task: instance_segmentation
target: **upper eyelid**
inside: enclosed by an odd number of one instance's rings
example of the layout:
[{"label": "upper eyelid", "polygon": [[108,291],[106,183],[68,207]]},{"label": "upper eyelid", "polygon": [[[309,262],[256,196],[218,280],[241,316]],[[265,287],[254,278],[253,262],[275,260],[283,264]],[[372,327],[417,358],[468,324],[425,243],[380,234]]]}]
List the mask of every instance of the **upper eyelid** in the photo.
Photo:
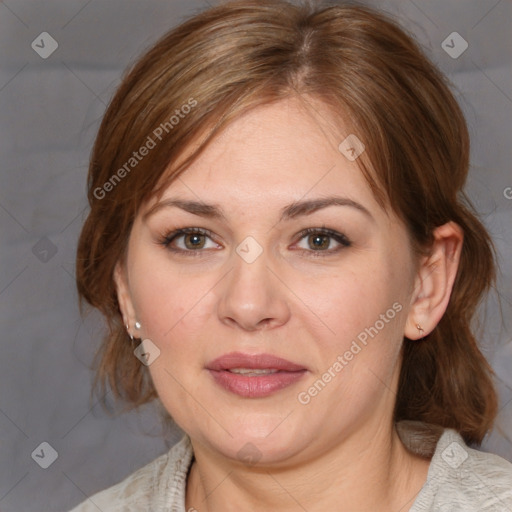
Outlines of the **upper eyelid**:
[{"label": "upper eyelid", "polygon": [[213,232],[204,228],[196,228],[192,227],[190,228],[183,228],[177,229],[163,236],[163,239],[169,243],[177,238],[184,236],[188,234],[198,234],[206,236],[215,242],[215,238]]}]

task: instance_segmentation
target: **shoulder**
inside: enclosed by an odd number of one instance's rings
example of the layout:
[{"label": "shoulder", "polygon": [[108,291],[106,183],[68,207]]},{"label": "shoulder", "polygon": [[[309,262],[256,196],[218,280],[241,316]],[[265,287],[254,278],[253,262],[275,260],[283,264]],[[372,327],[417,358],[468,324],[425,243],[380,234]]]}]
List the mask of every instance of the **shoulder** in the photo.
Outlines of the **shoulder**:
[{"label": "shoulder", "polygon": [[170,451],[162,455],[136,471],[119,483],[92,496],[76,507],[70,512],[96,512],[100,510],[104,512],[127,512],[145,510],[168,512],[179,512],[184,505],[184,496],[187,473],[193,457],[192,447],[188,436],[184,436]]},{"label": "shoulder", "polygon": [[499,456],[473,449],[467,446],[461,436],[455,430],[447,429],[440,437],[435,449],[430,466],[426,483],[417,498],[410,512],[449,512],[499,512],[512,511],[512,464]]}]

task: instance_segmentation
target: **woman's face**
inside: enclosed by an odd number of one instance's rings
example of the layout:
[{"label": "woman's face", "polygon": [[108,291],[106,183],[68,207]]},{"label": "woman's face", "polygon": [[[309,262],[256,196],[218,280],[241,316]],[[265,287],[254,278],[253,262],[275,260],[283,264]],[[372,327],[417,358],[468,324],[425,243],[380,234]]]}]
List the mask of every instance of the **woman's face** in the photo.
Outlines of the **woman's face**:
[{"label": "woman's face", "polygon": [[316,102],[316,115],[292,99],[256,109],[231,124],[160,198],[147,205],[134,221],[124,267],[116,279],[124,315],[141,323],[140,336],[148,340],[145,351],[159,356],[148,366],[159,397],[170,414],[195,442],[215,453],[236,459],[282,464],[327,452],[356,432],[370,434],[391,423],[400,362],[400,351],[415,277],[414,262],[404,225],[378,205],[346,144],[338,147],[350,133],[334,130],[327,109]]}]

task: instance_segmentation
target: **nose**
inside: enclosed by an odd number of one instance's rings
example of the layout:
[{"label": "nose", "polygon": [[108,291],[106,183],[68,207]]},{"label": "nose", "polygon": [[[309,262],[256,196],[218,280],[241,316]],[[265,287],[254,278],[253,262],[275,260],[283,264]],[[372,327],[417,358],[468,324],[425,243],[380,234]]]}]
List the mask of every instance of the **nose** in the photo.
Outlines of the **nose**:
[{"label": "nose", "polygon": [[269,262],[263,252],[256,261],[249,263],[236,254],[233,255],[234,267],[223,282],[218,303],[217,313],[221,322],[232,327],[236,327],[248,331],[253,331],[274,328],[285,324],[290,319],[290,310],[285,287],[274,271],[268,266]]}]

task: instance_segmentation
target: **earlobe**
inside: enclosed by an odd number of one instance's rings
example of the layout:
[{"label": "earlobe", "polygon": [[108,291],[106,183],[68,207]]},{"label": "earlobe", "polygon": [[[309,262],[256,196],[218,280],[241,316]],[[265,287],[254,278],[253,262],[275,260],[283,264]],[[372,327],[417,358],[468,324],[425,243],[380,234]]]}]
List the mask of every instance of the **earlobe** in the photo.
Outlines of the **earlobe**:
[{"label": "earlobe", "polygon": [[455,222],[449,222],[434,229],[434,241],[429,255],[424,257],[419,265],[413,297],[405,328],[404,336],[412,340],[421,339],[429,334],[434,329],[441,319],[447,308],[457,273],[463,241],[463,231]]}]

